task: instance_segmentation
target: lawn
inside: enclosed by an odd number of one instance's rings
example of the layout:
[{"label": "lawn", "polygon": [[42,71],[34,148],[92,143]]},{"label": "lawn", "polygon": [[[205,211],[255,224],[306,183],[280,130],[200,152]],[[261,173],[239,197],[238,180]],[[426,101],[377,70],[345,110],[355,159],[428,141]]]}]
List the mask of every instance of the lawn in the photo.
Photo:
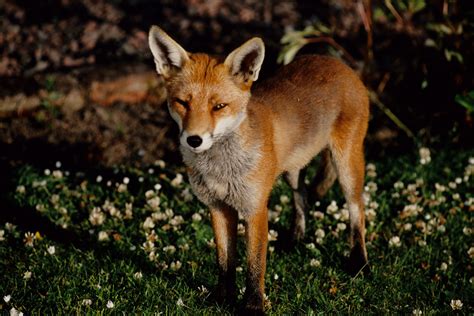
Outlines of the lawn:
[{"label": "lawn", "polygon": [[[0,210],[10,217],[12,222],[0,223],[0,310],[37,314],[107,314],[111,313],[142,314],[232,314],[234,307],[216,305],[212,289],[217,281],[214,243],[208,212],[193,196],[182,167],[170,166],[158,160],[154,165],[143,169],[124,167],[114,169],[72,170],[53,161],[47,170],[25,165],[18,168],[10,196],[12,207]],[[311,207],[304,241],[290,249],[283,247],[292,209],[291,192],[286,184],[278,180],[270,200],[270,237],[266,283],[266,310],[269,315],[296,314],[412,314],[453,313],[470,314],[474,312],[474,239],[474,150],[437,150],[433,149],[368,161],[365,193],[367,222],[367,243],[371,272],[352,277],[344,271],[344,260],[348,253],[348,212],[338,186],[334,186],[326,197]],[[242,298],[245,270],[243,237],[239,246],[238,286]],[[239,224],[239,234],[243,233],[244,226]]]}]

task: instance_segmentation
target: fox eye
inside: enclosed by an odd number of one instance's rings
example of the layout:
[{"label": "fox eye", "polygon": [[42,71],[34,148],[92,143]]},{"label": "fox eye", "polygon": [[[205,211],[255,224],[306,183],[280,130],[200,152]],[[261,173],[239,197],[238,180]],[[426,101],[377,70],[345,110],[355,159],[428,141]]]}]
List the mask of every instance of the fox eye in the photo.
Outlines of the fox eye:
[{"label": "fox eye", "polygon": [[176,102],[183,106],[186,110],[189,110],[190,106],[189,108],[189,103],[181,99],[177,98],[176,97],[175,102]]},{"label": "fox eye", "polygon": [[213,108],[214,111],[217,111],[227,106],[229,104],[223,103],[218,103],[220,104],[216,104]]}]

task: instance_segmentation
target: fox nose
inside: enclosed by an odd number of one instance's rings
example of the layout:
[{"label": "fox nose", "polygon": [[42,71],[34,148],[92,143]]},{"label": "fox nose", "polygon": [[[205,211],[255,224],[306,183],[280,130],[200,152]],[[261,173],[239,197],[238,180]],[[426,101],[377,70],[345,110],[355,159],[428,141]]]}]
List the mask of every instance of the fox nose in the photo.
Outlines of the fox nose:
[{"label": "fox nose", "polygon": [[187,137],[187,142],[191,147],[195,148],[199,147],[202,143],[203,141],[201,137],[197,135],[195,135]]}]

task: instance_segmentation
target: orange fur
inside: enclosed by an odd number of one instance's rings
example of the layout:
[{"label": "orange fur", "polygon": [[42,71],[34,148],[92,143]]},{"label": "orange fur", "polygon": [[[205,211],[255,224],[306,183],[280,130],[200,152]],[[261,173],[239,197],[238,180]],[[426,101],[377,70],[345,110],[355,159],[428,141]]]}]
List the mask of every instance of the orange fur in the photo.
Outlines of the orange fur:
[{"label": "orange fur", "polygon": [[[357,270],[366,264],[364,205],[362,199],[364,172],[363,142],[367,129],[369,114],[369,103],[366,89],[355,73],[351,69],[334,58],[319,56],[303,56],[279,70],[275,76],[257,85],[250,95],[251,83],[257,79],[263,57],[263,43],[258,39],[252,39],[230,54],[225,61],[205,54],[184,54],[184,50],[158,30],[151,28],[150,38],[164,39],[163,45],[168,47],[169,60],[157,53],[158,47],[150,39],[158,71],[166,77],[170,111],[184,134],[198,136],[208,134],[212,138],[220,122],[246,114],[233,131],[244,156],[256,151],[251,161],[253,165],[244,175],[244,184],[252,185],[252,196],[241,197],[251,201],[252,209],[245,209],[224,200],[209,199],[213,226],[216,238],[219,269],[223,273],[219,283],[229,292],[233,292],[233,286],[225,283],[235,278],[235,255],[236,213],[240,213],[245,219],[248,263],[246,305],[251,311],[262,311],[263,305],[268,226],[267,219],[267,202],[275,180],[280,174],[285,173],[294,191],[298,216],[294,224],[298,232],[294,239],[300,239],[304,231],[304,209],[307,205],[302,171],[315,155],[324,150],[326,155],[323,160],[328,180],[318,186],[322,195],[334,181],[335,176],[331,168],[335,169],[350,210],[351,220],[351,257],[353,268]],[[207,174],[202,174],[198,184],[213,193],[229,189],[227,181],[206,178]],[[191,176],[197,172],[193,166],[187,166]],[[192,165],[194,157],[189,153],[186,162]],[[216,110],[216,104],[226,104],[222,109]],[[186,146],[186,139],[182,139],[182,146]],[[232,159],[232,157],[215,158],[214,159]]]}]

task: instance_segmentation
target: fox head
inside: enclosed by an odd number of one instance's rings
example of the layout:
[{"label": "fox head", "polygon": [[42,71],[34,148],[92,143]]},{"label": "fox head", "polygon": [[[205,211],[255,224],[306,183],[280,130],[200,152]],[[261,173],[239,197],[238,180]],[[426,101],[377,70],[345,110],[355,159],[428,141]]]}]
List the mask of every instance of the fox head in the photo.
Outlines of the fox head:
[{"label": "fox head", "polygon": [[165,79],[168,96],[168,108],[172,117],[180,127],[180,145],[196,153],[199,153],[209,149],[219,139],[234,132],[246,117],[247,113],[247,104],[250,98],[250,89],[253,82],[257,80],[264,57],[264,44],[260,38],[252,38],[233,51],[224,59],[210,56],[206,54],[192,53],[187,52],[161,29],[156,26],[152,26],[149,33],[149,45],[153,55],[157,72]]}]

